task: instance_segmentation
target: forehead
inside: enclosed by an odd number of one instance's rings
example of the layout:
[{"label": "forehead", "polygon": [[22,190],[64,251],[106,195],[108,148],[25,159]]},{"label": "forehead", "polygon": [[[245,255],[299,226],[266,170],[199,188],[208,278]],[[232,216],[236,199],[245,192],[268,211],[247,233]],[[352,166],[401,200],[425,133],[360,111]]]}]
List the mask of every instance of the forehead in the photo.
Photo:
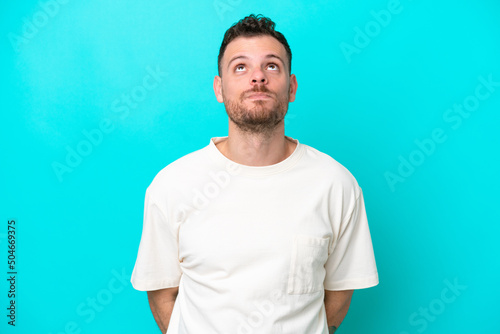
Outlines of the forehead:
[{"label": "forehead", "polygon": [[281,57],[281,59],[286,59],[286,51],[283,45],[275,38],[271,36],[263,35],[264,36],[242,37],[238,37],[236,38],[228,44],[224,56],[224,63],[226,63],[235,56],[244,55],[251,57],[255,57],[264,56],[268,54],[275,54]]}]

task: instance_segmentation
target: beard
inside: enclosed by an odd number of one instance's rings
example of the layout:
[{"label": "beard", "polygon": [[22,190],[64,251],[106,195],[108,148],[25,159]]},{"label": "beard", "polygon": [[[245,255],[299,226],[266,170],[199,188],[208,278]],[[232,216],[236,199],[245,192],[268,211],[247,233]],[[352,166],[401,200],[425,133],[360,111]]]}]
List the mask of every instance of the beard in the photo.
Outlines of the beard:
[{"label": "beard", "polygon": [[[286,96],[278,96],[270,91],[264,86],[256,86],[251,91],[243,92],[238,100],[231,100],[224,97],[226,113],[232,122],[234,122],[241,131],[251,134],[259,134],[270,135],[279,124],[284,120],[288,107],[289,94]],[[251,107],[244,105],[244,98],[253,93],[267,93],[272,99],[258,100],[250,100]]]}]

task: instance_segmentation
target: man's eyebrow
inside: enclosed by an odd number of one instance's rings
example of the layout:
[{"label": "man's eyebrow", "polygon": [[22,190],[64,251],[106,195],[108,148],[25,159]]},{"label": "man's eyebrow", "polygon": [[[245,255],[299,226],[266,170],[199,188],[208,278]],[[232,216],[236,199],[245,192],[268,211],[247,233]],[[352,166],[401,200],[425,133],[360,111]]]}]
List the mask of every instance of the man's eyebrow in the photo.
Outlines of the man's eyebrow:
[{"label": "man's eyebrow", "polygon": [[248,57],[243,55],[239,55],[241,56],[237,56],[231,59],[228,63],[227,69],[228,67],[229,69],[230,64],[234,61],[238,59],[248,59]]},{"label": "man's eyebrow", "polygon": [[284,66],[285,64],[285,62],[277,55],[273,54],[269,54],[264,58],[277,58]]},{"label": "man's eyebrow", "polygon": [[[278,59],[284,66],[285,64],[284,62],[278,55],[274,54],[269,54],[264,57],[267,59],[271,58],[275,58]],[[250,59],[246,56],[242,55],[232,58],[228,63],[227,68],[229,68],[230,64],[234,61],[238,59]]]}]

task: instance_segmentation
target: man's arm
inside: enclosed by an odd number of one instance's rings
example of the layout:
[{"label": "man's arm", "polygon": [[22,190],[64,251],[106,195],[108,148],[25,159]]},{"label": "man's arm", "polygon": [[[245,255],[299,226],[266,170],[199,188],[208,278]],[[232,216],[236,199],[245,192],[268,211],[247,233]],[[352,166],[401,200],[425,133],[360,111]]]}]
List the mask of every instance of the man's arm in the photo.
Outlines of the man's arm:
[{"label": "man's arm", "polygon": [[354,290],[334,291],[325,290],[325,296],[324,300],[327,318],[328,325],[330,334],[334,333],[341,323],[346,315],[349,308],[352,296]]},{"label": "man's arm", "polygon": [[155,320],[159,327],[162,333],[166,333],[170,320],[175,301],[178,293],[178,287],[164,289],[151,291],[147,291],[148,299],[151,310]]}]

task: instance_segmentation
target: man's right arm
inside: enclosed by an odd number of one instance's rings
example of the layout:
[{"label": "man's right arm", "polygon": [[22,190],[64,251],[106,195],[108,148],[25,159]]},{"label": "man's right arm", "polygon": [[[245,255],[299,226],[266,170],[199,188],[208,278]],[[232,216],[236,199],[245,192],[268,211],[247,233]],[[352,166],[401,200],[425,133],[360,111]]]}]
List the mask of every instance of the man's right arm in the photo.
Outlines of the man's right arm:
[{"label": "man's right arm", "polygon": [[166,333],[170,320],[175,301],[178,293],[178,287],[164,289],[151,291],[147,291],[148,299],[151,310],[155,320],[159,327],[162,333]]}]

